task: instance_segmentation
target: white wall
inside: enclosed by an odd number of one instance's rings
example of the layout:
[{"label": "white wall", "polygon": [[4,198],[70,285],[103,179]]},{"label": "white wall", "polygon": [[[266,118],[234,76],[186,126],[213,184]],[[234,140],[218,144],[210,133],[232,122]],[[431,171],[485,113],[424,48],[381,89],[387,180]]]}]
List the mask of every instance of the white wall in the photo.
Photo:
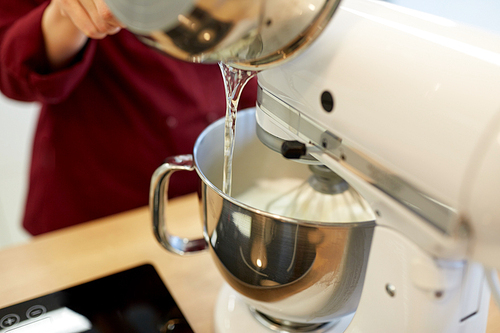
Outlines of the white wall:
[{"label": "white wall", "polygon": [[500,0],[385,0],[388,2],[394,3],[402,6],[444,17],[460,22],[500,33]]},{"label": "white wall", "polygon": [[21,222],[27,185],[27,178],[29,170],[30,150],[32,137],[38,114],[38,106],[34,104],[15,102],[7,99],[2,95],[0,95],[0,248],[10,246],[25,241],[29,238],[28,234],[22,229]]}]

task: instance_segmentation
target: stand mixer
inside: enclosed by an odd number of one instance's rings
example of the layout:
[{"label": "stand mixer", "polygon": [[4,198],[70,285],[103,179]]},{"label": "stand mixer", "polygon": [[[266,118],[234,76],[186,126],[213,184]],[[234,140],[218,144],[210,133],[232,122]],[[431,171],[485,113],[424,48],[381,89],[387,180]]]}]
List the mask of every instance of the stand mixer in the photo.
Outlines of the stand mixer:
[{"label": "stand mixer", "polygon": [[[260,139],[272,150],[282,151],[283,143],[292,144],[299,160],[317,160],[348,182],[366,201],[376,216],[365,269],[362,275],[362,290],[354,312],[341,315],[334,326],[323,328],[323,332],[369,333],[386,332],[485,332],[490,292],[484,276],[492,277],[491,268],[500,268],[500,206],[496,203],[500,195],[500,179],[497,175],[500,164],[500,37],[444,19],[380,2],[365,0],[343,0],[340,5],[331,7],[332,17],[300,52],[269,62],[238,61],[218,52],[219,60],[231,61],[243,68],[265,69],[258,74],[259,87],[256,111],[256,131]],[[227,285],[221,292],[217,305],[215,318],[216,332],[301,332],[300,328],[284,330],[274,323],[263,326],[253,318],[246,304],[254,302]],[[206,227],[205,240],[214,250],[213,233]],[[200,53],[190,61],[213,59]],[[157,208],[159,202],[157,189],[151,203]],[[152,210],[155,219],[163,219],[162,213]],[[158,235],[161,242],[173,237]],[[200,176],[203,180],[202,166],[197,163]],[[491,283],[495,296],[499,291]],[[190,163],[185,169],[194,169]],[[116,15],[126,23],[125,17]]]}]

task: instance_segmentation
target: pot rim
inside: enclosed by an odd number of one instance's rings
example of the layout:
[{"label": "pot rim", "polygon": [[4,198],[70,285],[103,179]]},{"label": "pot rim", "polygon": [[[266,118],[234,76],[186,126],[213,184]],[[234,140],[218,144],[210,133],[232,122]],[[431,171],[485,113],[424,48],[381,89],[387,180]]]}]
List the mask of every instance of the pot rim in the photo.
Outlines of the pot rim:
[{"label": "pot rim", "polygon": [[[225,200],[228,201],[253,213],[285,223],[297,224],[298,225],[308,226],[337,227],[351,228],[366,227],[375,227],[375,220],[360,221],[354,222],[317,222],[292,218],[272,213],[252,207],[226,194],[213,184],[208,179],[200,168],[198,168],[198,149],[205,136],[207,136],[215,127],[224,126],[225,118],[223,117],[214,122],[204,129],[197,139],[193,151],[193,157],[195,169],[203,183],[210,188]],[[255,114],[255,107],[238,111],[238,116],[240,119],[240,114]]]}]

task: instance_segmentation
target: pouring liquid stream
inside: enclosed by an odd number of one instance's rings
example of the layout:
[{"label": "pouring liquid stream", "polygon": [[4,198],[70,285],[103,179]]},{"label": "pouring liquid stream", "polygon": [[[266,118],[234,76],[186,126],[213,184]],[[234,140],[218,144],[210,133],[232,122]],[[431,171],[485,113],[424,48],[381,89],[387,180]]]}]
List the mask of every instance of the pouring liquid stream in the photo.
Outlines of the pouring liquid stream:
[{"label": "pouring liquid stream", "polygon": [[241,94],[246,84],[257,72],[234,68],[227,64],[220,62],[219,66],[221,70],[225,88],[226,100],[226,112],[224,138],[224,153],[223,176],[223,181],[222,190],[226,195],[231,196],[232,172],[232,163],[235,139],[235,133],[238,105]]}]

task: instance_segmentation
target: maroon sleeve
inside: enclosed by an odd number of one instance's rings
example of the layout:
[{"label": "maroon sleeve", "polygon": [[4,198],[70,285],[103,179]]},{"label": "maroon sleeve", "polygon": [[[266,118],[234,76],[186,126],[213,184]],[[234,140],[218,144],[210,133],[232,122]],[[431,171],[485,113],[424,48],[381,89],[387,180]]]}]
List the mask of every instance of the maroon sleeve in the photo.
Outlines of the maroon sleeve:
[{"label": "maroon sleeve", "polygon": [[[42,15],[49,2],[38,4],[23,0],[2,0],[0,12],[0,90],[8,97],[23,101],[38,101],[44,103],[58,103],[65,99],[79,83],[90,67],[95,50],[95,41],[89,41],[82,51],[77,56],[71,65],[61,70],[51,71],[48,62],[41,26]],[[27,3],[31,3],[31,7]]]}]

